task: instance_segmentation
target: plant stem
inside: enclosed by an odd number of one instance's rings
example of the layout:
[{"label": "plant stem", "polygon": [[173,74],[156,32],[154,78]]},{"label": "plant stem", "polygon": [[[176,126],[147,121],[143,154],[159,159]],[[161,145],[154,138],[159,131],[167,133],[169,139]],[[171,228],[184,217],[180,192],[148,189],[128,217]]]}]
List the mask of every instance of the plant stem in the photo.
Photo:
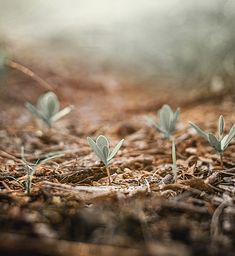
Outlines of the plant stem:
[{"label": "plant stem", "polygon": [[220,154],[220,164],[222,169],[224,169],[223,158],[223,154]]},{"label": "plant stem", "polygon": [[110,167],[106,166],[106,170],[108,178],[109,185],[111,185],[111,178],[109,168]]},{"label": "plant stem", "polygon": [[176,151],[174,139],[173,137],[172,142],[172,163],[173,163],[172,167],[174,178],[173,176],[175,182],[177,179],[177,171],[176,156]]}]

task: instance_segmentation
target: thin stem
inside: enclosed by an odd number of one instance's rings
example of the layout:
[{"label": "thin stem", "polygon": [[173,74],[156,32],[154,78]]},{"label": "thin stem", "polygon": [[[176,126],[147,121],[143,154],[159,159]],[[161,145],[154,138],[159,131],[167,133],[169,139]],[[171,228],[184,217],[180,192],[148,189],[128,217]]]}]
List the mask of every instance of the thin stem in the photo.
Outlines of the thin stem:
[{"label": "thin stem", "polygon": [[224,169],[223,158],[223,154],[221,152],[220,157],[220,164],[222,169]]},{"label": "thin stem", "polygon": [[111,185],[111,178],[109,168],[110,167],[106,166],[106,170],[108,178],[109,185]]},{"label": "thin stem", "polygon": [[177,179],[177,171],[176,156],[176,151],[174,138],[172,138],[172,164],[173,162],[172,167],[173,172],[174,178],[173,176],[175,182]]}]

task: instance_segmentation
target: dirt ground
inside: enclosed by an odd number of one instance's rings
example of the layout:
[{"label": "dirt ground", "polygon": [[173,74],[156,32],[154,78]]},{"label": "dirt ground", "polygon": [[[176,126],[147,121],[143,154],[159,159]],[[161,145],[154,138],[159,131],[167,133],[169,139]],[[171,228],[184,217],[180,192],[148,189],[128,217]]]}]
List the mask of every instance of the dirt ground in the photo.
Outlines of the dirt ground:
[{"label": "dirt ground", "polygon": [[[211,131],[216,131],[219,114],[224,114],[227,132],[235,121],[235,103],[231,95],[223,97],[197,97],[189,90],[182,90],[157,86],[134,85],[122,83],[116,84],[109,81],[96,81],[78,77],[71,79],[52,72],[38,71],[53,87],[60,99],[63,106],[72,104],[76,107],[73,112],[59,121],[51,131],[43,132],[24,106],[26,100],[35,103],[38,96],[47,90],[30,78],[17,71],[11,70],[2,78],[0,88],[0,247],[0,255],[34,256],[71,255],[155,255],[166,256],[203,255],[235,255],[235,140],[225,152],[223,170],[220,166],[219,158],[209,145],[189,128],[188,121],[192,121]],[[176,134],[178,177],[176,182],[172,182],[171,144],[152,128],[146,125],[145,116],[154,116],[157,110],[166,102],[174,108],[181,107],[181,115]],[[86,140],[87,136],[95,137],[100,134],[106,135],[114,146],[120,139],[125,138],[124,145],[111,163],[110,169],[113,181],[111,186],[107,185],[108,180],[104,168],[92,152]],[[26,177],[26,171],[21,159],[21,146],[25,148],[25,159],[33,165],[38,159],[44,159],[50,155],[58,153],[59,157],[37,167],[32,182],[32,190],[29,195],[25,193],[24,184]]]}]

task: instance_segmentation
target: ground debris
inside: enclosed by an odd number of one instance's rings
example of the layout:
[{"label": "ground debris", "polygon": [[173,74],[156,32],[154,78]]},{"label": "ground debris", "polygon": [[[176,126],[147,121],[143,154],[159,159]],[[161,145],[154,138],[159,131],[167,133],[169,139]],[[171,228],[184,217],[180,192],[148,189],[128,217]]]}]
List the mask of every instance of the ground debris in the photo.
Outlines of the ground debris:
[{"label": "ground debris", "polygon": [[[211,147],[188,127],[188,121],[194,121],[211,132],[217,129],[214,121],[218,118],[219,113],[223,113],[228,123],[234,122],[230,114],[235,112],[234,102],[225,101],[221,104],[215,104],[211,101],[199,104],[195,101],[192,105],[175,92],[173,98],[171,92],[147,87],[129,87],[124,84],[122,89],[114,92],[104,90],[103,86],[74,79],[71,86],[56,88],[63,101],[62,104],[70,103],[75,105],[75,111],[57,123],[54,129],[47,133],[35,124],[24,108],[24,104],[29,95],[36,98],[41,92],[26,81],[24,90],[17,96],[14,92],[14,84],[8,94],[7,100],[1,96],[0,133],[0,255],[47,255],[163,255],[183,256],[188,255],[234,255],[235,246],[235,204],[234,200],[235,194],[235,143],[231,144],[224,156],[224,169],[220,165],[219,158]],[[166,102],[174,107],[182,107],[181,121],[176,133],[177,163],[177,180],[173,181],[171,147],[171,141],[162,138],[160,134],[146,124],[145,119],[146,115],[155,115],[155,111]],[[114,143],[125,137],[123,146],[114,159],[110,162],[111,186],[107,185],[108,180],[105,169],[92,152],[86,140],[87,135],[95,138],[99,134],[104,134]],[[58,158],[37,167],[32,180],[32,189],[30,195],[25,192],[26,171],[22,162],[20,150],[23,145],[25,149],[25,157],[31,166],[39,159],[45,159],[53,154],[62,154]],[[17,82],[18,77],[14,77],[13,81]]]}]

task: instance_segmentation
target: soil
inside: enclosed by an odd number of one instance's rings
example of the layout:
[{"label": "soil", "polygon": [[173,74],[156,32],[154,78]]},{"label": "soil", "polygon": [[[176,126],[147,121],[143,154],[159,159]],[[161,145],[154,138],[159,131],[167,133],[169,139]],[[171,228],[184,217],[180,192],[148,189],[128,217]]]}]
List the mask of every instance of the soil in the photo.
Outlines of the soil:
[{"label": "soil", "polygon": [[[19,71],[9,70],[2,80],[0,91],[0,255],[9,256],[32,255],[36,256],[69,255],[171,255],[175,256],[194,255],[235,255],[235,140],[227,149],[224,156],[224,168],[221,167],[219,157],[209,145],[188,126],[188,121],[193,121],[207,130],[213,131],[217,130],[217,121],[220,114],[224,114],[227,132],[235,120],[235,104],[230,94],[224,97],[198,97],[193,90],[185,90],[155,86],[134,85],[123,83],[100,82],[79,77],[68,78],[52,72],[40,71],[45,79],[51,84],[61,101],[62,107],[72,103],[75,107],[74,111],[56,123],[53,129],[49,130],[42,129],[24,107],[26,101],[35,102],[39,95],[47,90]],[[177,164],[178,170],[177,181],[173,182],[171,152],[171,143],[152,128],[146,125],[145,116],[155,116],[156,111],[166,102],[174,108],[181,107],[181,115],[176,134]],[[109,165],[113,184],[108,185],[106,170],[97,159],[87,143],[87,136],[95,137],[101,134],[107,135],[112,146],[124,137],[125,142],[118,154]],[[25,193],[26,167],[21,158],[21,147],[24,147],[25,157],[29,165],[33,166],[38,159],[42,160],[53,155],[58,156],[47,162],[36,166],[32,182],[32,189],[30,193]]]}]

